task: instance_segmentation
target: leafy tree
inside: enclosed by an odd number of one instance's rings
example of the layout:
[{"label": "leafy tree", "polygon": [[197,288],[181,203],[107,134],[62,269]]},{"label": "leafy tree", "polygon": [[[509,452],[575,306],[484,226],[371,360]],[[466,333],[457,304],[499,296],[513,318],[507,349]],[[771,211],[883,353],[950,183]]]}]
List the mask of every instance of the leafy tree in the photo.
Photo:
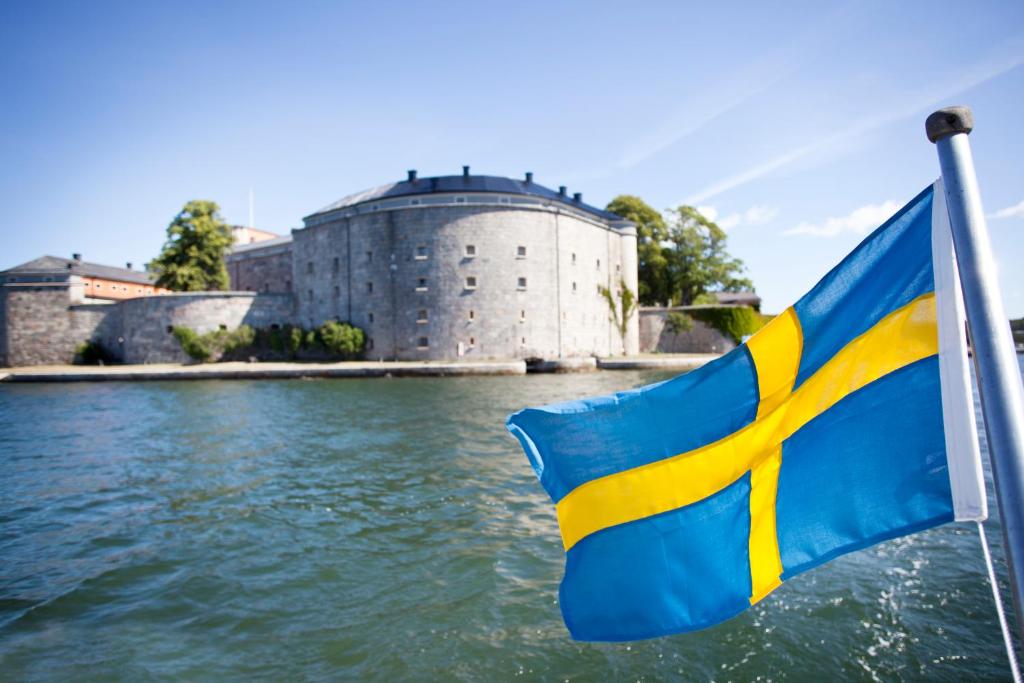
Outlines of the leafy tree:
[{"label": "leafy tree", "polygon": [[740,277],[744,269],[742,261],[728,255],[726,251],[726,232],[715,223],[707,219],[695,207],[682,205],[670,212],[669,225],[669,245],[665,249],[671,286],[671,301],[681,305],[689,305],[702,294],[712,291],[741,291],[754,289],[750,279]]},{"label": "leafy tree", "polygon": [[619,195],[608,204],[606,209],[636,224],[638,236],[637,246],[639,279],[638,296],[641,305],[654,305],[667,302],[671,299],[671,281],[669,276],[668,263],[663,245],[669,238],[668,226],[661,214],[638,197],[630,195]]},{"label": "leafy tree", "polygon": [[149,269],[158,275],[155,285],[176,291],[199,291],[228,289],[229,280],[223,254],[232,243],[231,231],[219,215],[219,207],[215,202],[204,200],[195,200],[187,203],[167,228],[167,239],[159,256],[149,263]]}]

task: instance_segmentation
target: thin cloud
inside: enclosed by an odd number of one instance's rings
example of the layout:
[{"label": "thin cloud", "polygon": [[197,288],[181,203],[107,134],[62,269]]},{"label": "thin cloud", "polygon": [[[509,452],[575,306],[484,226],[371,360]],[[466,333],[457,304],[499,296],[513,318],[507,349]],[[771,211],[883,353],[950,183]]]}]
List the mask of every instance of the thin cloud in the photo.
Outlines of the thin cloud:
[{"label": "thin cloud", "polygon": [[891,199],[879,204],[871,204],[859,207],[845,216],[839,217],[831,217],[820,223],[814,223],[804,222],[784,232],[783,235],[806,235],[822,237],[833,237],[849,233],[862,236],[881,225],[900,208],[899,204]]},{"label": "thin cloud", "polygon": [[778,213],[778,209],[774,207],[755,205],[743,212],[735,212],[719,218],[719,212],[715,206],[706,205],[696,207],[699,212],[711,221],[716,223],[723,229],[728,231],[740,226],[751,226],[763,224],[772,220]]},{"label": "thin cloud", "polygon": [[1016,218],[1020,218],[1024,217],[1024,201],[1022,201],[1017,204],[1000,210],[988,215],[989,218],[995,219]]},{"label": "thin cloud", "polygon": [[893,103],[888,106],[885,114],[867,118],[857,124],[798,148],[783,153],[770,160],[731,175],[700,190],[686,199],[684,203],[693,204],[704,202],[722,193],[756,180],[813,152],[826,151],[852,139],[866,134],[891,123],[920,113],[924,110],[946,102],[952,97],[1024,64],[1024,53],[1018,47],[1016,54],[983,62],[961,71],[952,86],[933,85],[913,93],[902,102]]}]

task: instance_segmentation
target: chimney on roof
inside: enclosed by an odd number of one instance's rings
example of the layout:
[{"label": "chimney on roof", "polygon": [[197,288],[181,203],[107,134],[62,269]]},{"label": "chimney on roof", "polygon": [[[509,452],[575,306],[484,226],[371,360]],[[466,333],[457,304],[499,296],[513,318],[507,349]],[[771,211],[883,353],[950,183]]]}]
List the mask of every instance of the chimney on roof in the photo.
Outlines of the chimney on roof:
[{"label": "chimney on roof", "polygon": [[470,166],[466,165],[462,166],[463,173],[463,177],[469,177],[470,175]]},{"label": "chimney on roof", "polygon": [[82,260],[82,255],[79,253],[73,253],[72,258],[73,256],[73,260],[77,262],[81,262]]},{"label": "chimney on roof", "polygon": [[559,195],[563,197],[566,196],[566,190],[567,190],[566,186],[559,186]]},{"label": "chimney on roof", "polygon": [[579,203],[582,201],[582,193],[578,192],[573,194],[573,201]]},{"label": "chimney on roof", "polygon": [[132,262],[127,262],[126,265],[126,269],[128,270],[132,270],[133,264]]},{"label": "chimney on roof", "polygon": [[533,182],[533,173],[531,172],[526,172],[525,175],[525,183],[529,184]]},{"label": "chimney on roof", "polygon": [[408,171],[408,181],[411,182],[416,182],[417,178],[417,171],[413,169]]}]

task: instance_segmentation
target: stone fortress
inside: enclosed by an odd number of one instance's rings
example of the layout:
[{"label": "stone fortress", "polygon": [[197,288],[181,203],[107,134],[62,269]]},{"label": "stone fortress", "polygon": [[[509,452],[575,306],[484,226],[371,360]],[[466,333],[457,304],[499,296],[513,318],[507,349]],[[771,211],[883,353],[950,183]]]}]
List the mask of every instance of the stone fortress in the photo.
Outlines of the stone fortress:
[{"label": "stone fortress", "polygon": [[[635,226],[619,217],[584,203],[581,195],[539,186],[528,172],[522,180],[471,174],[466,166],[461,175],[421,178],[411,170],[406,180],[350,195],[304,218],[304,226],[281,238],[250,229],[226,258],[233,292],[173,293],[155,291],[147,273],[46,257],[0,273],[0,365],[29,365],[70,362],[77,344],[97,340],[115,358],[130,363],[187,361],[170,332],[172,326],[188,326],[200,332],[248,324],[255,327],[292,324],[314,327],[327,320],[349,321],[367,332],[367,358],[387,360],[553,359],[635,353],[639,350],[639,315],[632,314],[622,335],[599,288],[608,287],[618,308],[621,283],[637,293],[637,251]],[[110,283],[131,282],[141,291],[115,297],[85,286],[100,268]]]},{"label": "stone fortress", "polygon": [[639,336],[637,315],[631,316],[624,336],[612,321],[609,306],[598,287],[611,289],[618,307],[620,283],[637,293],[637,250],[635,226],[620,217],[583,203],[581,194],[568,195],[564,186],[555,191],[536,183],[528,172],[522,180],[471,174],[467,166],[461,175],[421,178],[410,170],[407,179],[346,197],[304,218],[304,227],[293,231],[291,237],[239,246],[227,259],[234,289],[264,292],[291,292],[295,298],[295,322],[310,327],[330,319],[350,321],[367,332],[367,357],[402,360],[537,358],[550,359],[638,352]]}]

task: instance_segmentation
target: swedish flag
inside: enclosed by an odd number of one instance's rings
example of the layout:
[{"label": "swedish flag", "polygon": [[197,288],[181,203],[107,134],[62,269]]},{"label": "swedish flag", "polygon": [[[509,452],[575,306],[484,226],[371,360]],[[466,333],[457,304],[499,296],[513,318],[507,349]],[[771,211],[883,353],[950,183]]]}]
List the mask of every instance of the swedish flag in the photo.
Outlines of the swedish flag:
[{"label": "swedish flag", "polygon": [[787,579],[845,553],[953,520],[982,520],[987,514],[966,359],[964,316],[941,180],[925,190],[867,238],[805,296],[731,353],[693,372],[662,383],[604,397],[523,410],[509,417],[507,427],[521,442],[544,488],[554,501],[567,559],[559,600],[565,621],[575,639],[609,641],[634,640],[703,628],[728,619],[765,597]]}]

